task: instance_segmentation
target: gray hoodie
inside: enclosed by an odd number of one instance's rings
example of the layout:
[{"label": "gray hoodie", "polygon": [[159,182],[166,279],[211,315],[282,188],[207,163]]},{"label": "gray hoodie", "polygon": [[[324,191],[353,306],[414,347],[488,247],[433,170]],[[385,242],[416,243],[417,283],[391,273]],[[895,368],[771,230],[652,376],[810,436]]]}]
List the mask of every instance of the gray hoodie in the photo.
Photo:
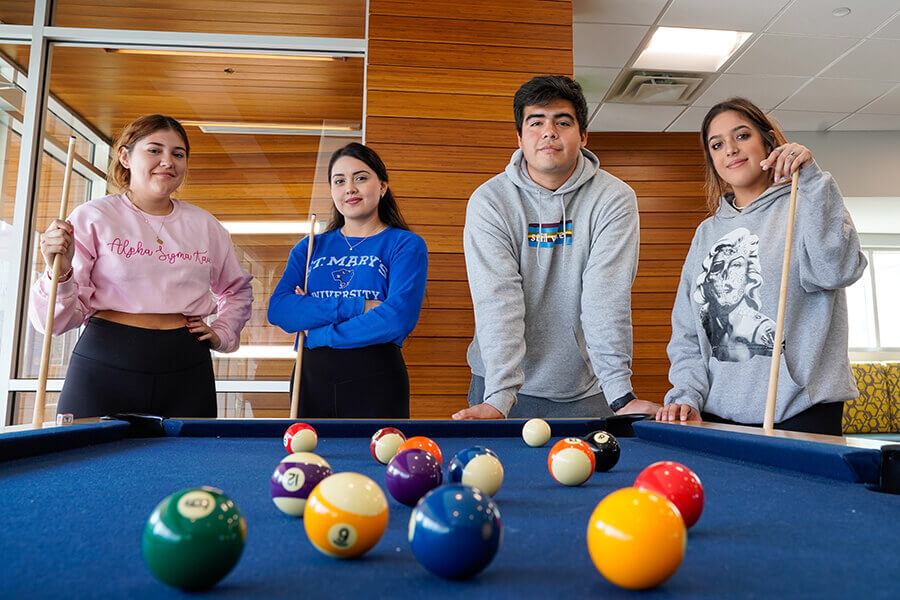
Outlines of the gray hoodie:
[{"label": "gray hoodie", "polygon": [[516,150],[504,172],[492,178],[474,192],[468,204],[464,234],[465,257],[475,316],[475,336],[468,350],[468,361],[473,373],[485,377],[485,402],[506,414],[515,403],[517,392],[561,402],[576,400],[603,391],[609,403],[630,392],[632,337],[630,292],[637,268],[639,233],[637,202],[632,188],[599,168],[599,160],[583,148],[573,175],[555,192],[535,184],[528,174],[522,150]]},{"label": "gray hoodie", "polygon": [[[669,379],[674,388],[666,394],[665,404],[680,403],[741,423],[758,424],[763,422],[775,327],[789,207],[790,184],[771,187],[740,212],[733,206],[731,194],[722,198],[716,214],[702,222],[696,232],[684,265],[672,317],[672,337],[667,350],[671,363]],[[775,422],[787,419],[818,403],[844,401],[858,396],[848,357],[848,321],[845,288],[860,278],[868,262],[860,250],[859,238],[833,177],[814,164],[800,170],[786,303],[783,347],[776,400]]]}]

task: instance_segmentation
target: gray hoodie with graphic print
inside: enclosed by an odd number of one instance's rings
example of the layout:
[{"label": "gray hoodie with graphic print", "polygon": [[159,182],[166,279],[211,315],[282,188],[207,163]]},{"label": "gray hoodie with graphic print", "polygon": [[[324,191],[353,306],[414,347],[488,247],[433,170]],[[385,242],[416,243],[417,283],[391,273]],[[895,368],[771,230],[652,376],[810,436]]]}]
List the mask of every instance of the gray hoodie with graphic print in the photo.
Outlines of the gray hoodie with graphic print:
[{"label": "gray hoodie with graphic print", "polygon": [[[790,183],[771,187],[740,212],[734,207],[731,193],[721,199],[716,214],[702,222],[696,232],[683,268],[672,316],[672,336],[667,350],[671,363],[669,378],[673,387],[665,396],[665,404],[680,403],[740,423],[759,424],[763,422],[775,327],[789,207]],[[818,403],[845,401],[858,396],[848,358],[848,321],[845,288],[860,278],[867,264],[855,228],[834,179],[814,163],[800,170],[794,231],[788,281],[783,342],[774,420],[779,423]]]},{"label": "gray hoodie with graphic print", "polygon": [[492,178],[473,192],[467,207],[464,241],[465,258],[475,317],[475,336],[468,350],[468,361],[473,373],[485,378],[485,401],[506,415],[516,402],[516,392],[562,402],[575,400],[603,391],[609,403],[631,392],[632,335],[630,293],[637,267],[639,236],[637,202],[632,188],[599,168],[599,161],[591,152],[582,148],[574,174],[558,189],[552,192],[535,183],[528,174],[522,150],[516,150],[504,172]]}]

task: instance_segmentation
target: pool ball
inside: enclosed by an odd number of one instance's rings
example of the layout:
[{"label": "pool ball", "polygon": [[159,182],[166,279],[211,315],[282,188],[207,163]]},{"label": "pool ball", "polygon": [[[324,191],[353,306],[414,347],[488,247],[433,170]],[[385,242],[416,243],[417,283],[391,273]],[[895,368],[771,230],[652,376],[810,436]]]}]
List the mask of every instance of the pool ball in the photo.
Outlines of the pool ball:
[{"label": "pool ball", "polygon": [[302,452],[291,454],[281,460],[272,474],[270,485],[270,491],[272,499],[277,508],[286,514],[296,517],[302,517],[307,499],[315,486],[323,479],[333,474],[331,467],[325,460],[313,453]]},{"label": "pool ball", "polygon": [[386,487],[391,496],[399,502],[408,506],[414,506],[427,492],[440,485],[442,481],[442,474],[441,465],[432,454],[424,450],[416,448],[412,448],[400,452],[389,461],[385,473],[385,481]]},{"label": "pool ball", "polygon": [[232,570],[241,555],[246,539],[246,523],[239,509],[222,491],[211,487],[199,487],[181,490],[167,497],[156,506],[145,525],[142,538],[142,550],[144,561],[153,575],[165,584],[185,590],[194,591],[210,588]]},{"label": "pool ball", "polygon": [[638,590],[654,587],[668,579],[678,568],[684,555],[686,540],[686,529],[676,507],[662,496],[650,491],[634,488],[625,488],[612,493],[598,504],[590,517],[587,532],[587,541],[589,553],[596,567],[604,577],[614,584],[627,589]]},{"label": "pool ball", "polygon": [[284,447],[288,453],[305,452],[312,452],[316,447],[318,439],[315,429],[311,426],[305,423],[294,423],[286,431],[283,437]]},{"label": "pool ball", "polygon": [[687,528],[692,527],[698,520],[702,512],[704,504],[704,491],[699,477],[687,467],[679,463],[671,461],[662,461],[651,464],[640,473],[634,483],[634,487],[651,490],[665,497],[675,505],[679,511]]},{"label": "pool ball", "polygon": [[565,438],[555,443],[548,456],[548,467],[553,478],[561,484],[569,486],[578,486],[588,480],[594,471],[595,465],[595,460],[593,452],[588,444],[579,438]]},{"label": "pool ball", "polygon": [[500,514],[496,504],[480,490],[459,484],[448,484],[437,488],[425,495],[411,513],[408,534],[412,552],[420,564],[432,573],[447,579],[464,579],[473,576],[484,569],[494,557],[502,541],[502,531]]},{"label": "pool ball", "polygon": [[448,468],[448,481],[452,483],[460,483],[467,486],[478,488],[489,496],[494,496],[501,486],[503,482],[504,473],[502,464],[496,454],[491,450],[483,447],[475,446],[459,451],[451,461]]},{"label": "pool ball", "polygon": [[303,517],[305,530],[311,543],[322,553],[339,558],[349,558],[361,555],[369,550],[382,538],[388,522],[388,502],[381,488],[371,479],[358,473],[342,472],[323,479],[312,491],[306,505]]},{"label": "pool ball", "polygon": [[405,436],[399,429],[391,427],[385,427],[377,431],[372,437],[370,443],[370,451],[373,457],[380,463],[387,465],[396,454],[400,445],[407,440]]},{"label": "pool ball", "polygon": [[619,460],[621,451],[620,446],[616,438],[607,432],[602,430],[598,430],[590,433],[583,438],[593,450],[595,458],[595,472],[606,472],[613,468]]},{"label": "pool ball", "polygon": [[439,464],[442,464],[442,455],[440,449],[436,443],[428,437],[420,436],[415,436],[407,440],[400,445],[397,452],[413,448],[418,448],[429,452],[438,460]]},{"label": "pool ball", "polygon": [[542,419],[534,418],[525,423],[522,430],[522,436],[527,445],[533,447],[540,447],[546,444],[549,440],[551,436],[551,430],[549,424]]}]

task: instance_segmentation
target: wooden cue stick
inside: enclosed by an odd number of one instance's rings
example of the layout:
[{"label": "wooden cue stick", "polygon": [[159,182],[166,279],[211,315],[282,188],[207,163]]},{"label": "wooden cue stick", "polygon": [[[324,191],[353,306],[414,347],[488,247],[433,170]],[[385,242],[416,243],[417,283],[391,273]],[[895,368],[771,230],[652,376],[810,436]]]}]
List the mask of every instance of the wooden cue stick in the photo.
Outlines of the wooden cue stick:
[{"label": "wooden cue stick", "polygon": [[797,196],[799,169],[792,174],[789,210],[781,281],[780,286],[775,335],[771,365],[763,428],[767,433],[774,430],[774,418],[783,333],[787,288],[791,251],[794,219]]},{"label": "wooden cue stick", "polygon": [[[44,419],[46,388],[55,311],[55,305],[60,274],[61,254],[56,254],[53,259],[51,285],[49,290],[48,307],[44,332],[44,336],[37,391],[34,404],[32,426],[36,429],[42,428]],[[73,162],[75,151],[76,136],[69,136],[59,214],[59,220],[65,220],[68,212],[67,208]]]},{"label": "wooden cue stick", "polygon": [[[305,337],[305,332],[301,330],[298,334],[298,343],[293,380],[290,411],[290,418],[295,420],[298,416],[299,406],[299,396],[301,376],[303,350]],[[303,294],[305,294],[308,283],[308,272],[313,246],[315,234],[316,216],[314,212],[310,219],[310,230],[304,278]]]}]

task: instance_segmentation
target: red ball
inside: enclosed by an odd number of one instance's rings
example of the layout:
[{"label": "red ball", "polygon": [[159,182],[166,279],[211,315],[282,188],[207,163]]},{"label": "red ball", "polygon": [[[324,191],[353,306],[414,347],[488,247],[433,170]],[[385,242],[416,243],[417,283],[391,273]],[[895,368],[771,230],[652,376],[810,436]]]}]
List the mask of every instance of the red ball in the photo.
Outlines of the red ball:
[{"label": "red ball", "polygon": [[398,453],[398,449],[401,444],[406,441],[406,437],[399,429],[392,427],[385,427],[375,432],[372,437],[370,443],[370,452],[375,460],[382,464],[388,464],[393,457]]},{"label": "red ball", "polygon": [[312,452],[316,447],[318,438],[315,429],[311,426],[305,423],[293,423],[286,431],[283,437],[283,443],[286,450],[289,454],[300,452]]},{"label": "red ball", "polygon": [[699,477],[687,467],[679,463],[671,461],[662,461],[651,464],[642,471],[635,481],[634,487],[656,492],[671,501],[678,509],[687,528],[692,527],[698,520],[702,512],[704,504],[704,491]]}]

